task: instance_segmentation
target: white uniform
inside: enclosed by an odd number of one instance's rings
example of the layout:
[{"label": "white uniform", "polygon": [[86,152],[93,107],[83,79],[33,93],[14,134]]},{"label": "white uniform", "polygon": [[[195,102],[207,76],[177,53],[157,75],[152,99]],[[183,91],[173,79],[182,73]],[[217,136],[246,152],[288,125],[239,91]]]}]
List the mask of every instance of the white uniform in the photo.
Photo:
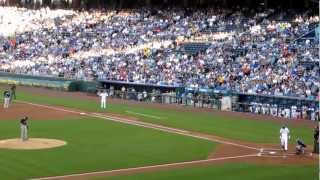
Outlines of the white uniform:
[{"label": "white uniform", "polygon": [[313,121],[315,121],[315,112],[314,108],[309,108],[310,114],[310,119]]},{"label": "white uniform", "polygon": [[10,102],[10,98],[9,97],[5,97],[4,100],[4,108],[9,108]]},{"label": "white uniform", "polygon": [[259,114],[261,106],[261,104],[260,103],[256,103],[255,106],[255,112],[253,113]]},{"label": "white uniform", "polygon": [[291,109],[287,108],[283,110],[285,111],[285,117],[289,119],[291,118],[290,111],[290,110]]},{"label": "white uniform", "polygon": [[276,105],[272,105],[271,109],[271,113],[273,116],[277,116],[277,106]]},{"label": "white uniform", "polygon": [[294,119],[298,117],[297,108],[296,106],[292,106],[291,108],[292,114],[292,118]]},{"label": "white uniform", "polygon": [[105,92],[100,93],[99,95],[101,98],[101,108],[104,108],[105,110],[106,106],[106,100],[108,96],[108,93],[104,91]]},{"label": "white uniform", "polygon": [[254,112],[253,103],[251,102],[250,105],[249,110],[252,114]]},{"label": "white uniform", "polygon": [[26,141],[28,138],[28,129],[27,125],[22,125],[20,126],[21,130],[21,139],[22,141]]},{"label": "white uniform", "polygon": [[283,126],[280,130],[280,139],[282,148],[286,151],[288,150],[288,141],[290,137],[289,134],[290,132],[288,128],[286,127],[283,128]]},{"label": "white uniform", "polygon": [[11,96],[9,92],[7,90],[4,94],[4,106],[2,107],[7,108],[9,108],[10,102],[10,96]]},{"label": "white uniform", "polygon": [[268,110],[267,105],[268,104],[263,104],[262,107],[262,113],[263,115],[267,114],[267,108]]}]

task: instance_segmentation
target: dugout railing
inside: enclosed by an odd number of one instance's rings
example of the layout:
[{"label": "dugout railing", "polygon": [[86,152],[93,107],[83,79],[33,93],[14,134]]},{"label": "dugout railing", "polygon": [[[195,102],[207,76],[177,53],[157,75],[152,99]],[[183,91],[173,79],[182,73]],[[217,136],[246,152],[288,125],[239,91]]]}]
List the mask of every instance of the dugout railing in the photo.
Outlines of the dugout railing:
[{"label": "dugout railing", "polygon": [[127,100],[133,100],[143,102],[148,102],[166,104],[177,104],[201,108],[206,108],[219,109],[221,108],[221,104],[220,100],[216,98],[204,97],[200,96],[196,97],[181,96],[177,96],[176,93],[149,93],[145,92],[123,91],[112,91],[108,90],[109,95],[110,93],[110,98],[117,98]]},{"label": "dugout railing", "polygon": [[[263,115],[268,115],[276,117],[281,117],[291,119],[302,119],[319,120],[319,102],[315,100],[305,99],[300,98],[295,100],[294,98],[288,97],[291,103],[286,104],[284,103],[276,103],[281,101],[280,100],[268,101],[263,101],[264,103],[258,101],[260,97],[257,95],[255,99],[253,99],[249,102],[239,102],[238,99],[232,101],[232,107],[230,111],[245,112]],[[159,103],[164,104],[176,104],[185,106],[189,106],[197,108],[207,108],[221,110],[221,96],[218,95],[214,96],[203,96],[205,95],[192,96],[188,95],[184,96],[180,96],[173,92],[169,93],[165,93],[155,92],[154,93],[130,91],[112,90],[113,91],[108,90],[109,95],[110,93],[110,98],[117,98],[125,100],[131,100],[143,102]],[[282,102],[284,97],[263,97],[266,98],[281,98]],[[254,97],[256,96],[250,95]],[[253,101],[256,100],[257,102]]]},{"label": "dugout railing", "polygon": [[[267,115],[277,117],[281,117],[291,119],[307,119],[315,121],[319,121],[319,108],[315,107],[301,106],[294,106],[271,104],[246,103],[242,103],[238,102],[239,103],[234,103],[233,106],[232,111],[243,112],[254,113],[252,114]],[[237,105],[237,108],[233,107]]]}]

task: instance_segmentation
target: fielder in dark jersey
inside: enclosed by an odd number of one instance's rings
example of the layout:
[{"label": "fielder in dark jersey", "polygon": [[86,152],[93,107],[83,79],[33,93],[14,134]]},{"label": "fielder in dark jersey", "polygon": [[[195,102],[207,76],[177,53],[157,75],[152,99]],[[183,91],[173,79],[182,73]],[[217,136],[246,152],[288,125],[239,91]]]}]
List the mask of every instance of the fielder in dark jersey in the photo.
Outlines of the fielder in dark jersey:
[{"label": "fielder in dark jersey", "polygon": [[314,130],[314,144],[313,153],[315,153],[319,154],[319,126],[316,126]]},{"label": "fielder in dark jersey", "polygon": [[28,139],[28,130],[29,126],[28,128],[28,122],[27,124],[28,117],[26,116],[20,120],[21,136],[21,140],[23,141],[27,141]]},{"label": "fielder in dark jersey", "polygon": [[10,100],[11,103],[14,98],[15,101],[16,97],[16,86],[14,83],[10,88],[11,95]]}]

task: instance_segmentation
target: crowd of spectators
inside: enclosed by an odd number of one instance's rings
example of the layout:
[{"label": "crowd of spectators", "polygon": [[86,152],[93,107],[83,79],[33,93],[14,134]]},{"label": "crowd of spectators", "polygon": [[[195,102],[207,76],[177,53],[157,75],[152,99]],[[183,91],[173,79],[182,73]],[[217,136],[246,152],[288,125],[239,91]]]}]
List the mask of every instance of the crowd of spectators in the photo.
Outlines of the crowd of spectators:
[{"label": "crowd of spectators", "polygon": [[[47,9],[35,10],[30,10],[18,8],[0,7],[0,28],[12,30],[0,31],[0,38],[0,71],[33,75],[71,78],[87,80],[101,79],[139,83],[182,86],[193,88],[207,88],[221,90],[231,90],[243,93],[283,96],[293,96],[314,99],[319,98],[320,76],[319,68],[318,39],[305,39],[301,37],[314,30],[319,21],[319,17],[311,15],[307,12],[297,14],[291,17],[278,13],[273,10],[246,13],[243,9],[236,10],[214,9],[199,10],[195,9],[175,9],[155,10],[143,8],[117,11],[113,10],[72,11],[59,11]],[[201,40],[211,45],[204,51],[193,54],[183,51],[182,44]]]},{"label": "crowd of spectators", "polygon": [[288,106],[284,106],[282,107],[277,104],[273,104],[261,103],[251,102],[249,108],[249,112],[257,114],[268,115],[274,116],[277,117],[281,117],[289,119],[309,119],[313,121],[319,121],[320,119],[319,112],[319,108],[316,106],[309,105],[311,106],[304,105],[298,108],[297,105]]}]

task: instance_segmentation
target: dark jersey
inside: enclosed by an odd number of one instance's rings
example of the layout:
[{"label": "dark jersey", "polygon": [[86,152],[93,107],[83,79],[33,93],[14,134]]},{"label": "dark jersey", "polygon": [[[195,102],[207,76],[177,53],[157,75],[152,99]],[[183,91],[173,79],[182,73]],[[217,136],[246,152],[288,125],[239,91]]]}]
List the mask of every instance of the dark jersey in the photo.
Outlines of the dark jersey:
[{"label": "dark jersey", "polygon": [[10,89],[12,91],[10,92],[15,92],[16,88],[15,84],[14,86],[13,84]]},{"label": "dark jersey", "polygon": [[3,95],[4,95],[4,98],[10,98],[10,92],[9,91],[5,91]]},{"label": "dark jersey", "polygon": [[27,126],[27,119],[24,118],[20,120],[20,124],[23,125]]},{"label": "dark jersey", "polygon": [[319,139],[319,128],[315,128],[314,133],[314,139],[317,140]]},{"label": "dark jersey", "polygon": [[297,139],[297,144],[303,147],[307,147],[306,146],[303,141],[299,139],[298,141]]}]

